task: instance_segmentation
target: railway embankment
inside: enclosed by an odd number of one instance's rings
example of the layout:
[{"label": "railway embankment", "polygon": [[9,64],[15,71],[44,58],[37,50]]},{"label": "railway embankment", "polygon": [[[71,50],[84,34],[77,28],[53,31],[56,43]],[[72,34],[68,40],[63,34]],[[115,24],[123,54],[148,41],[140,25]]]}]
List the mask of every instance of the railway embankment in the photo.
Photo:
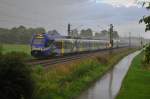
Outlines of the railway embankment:
[{"label": "railway embankment", "polygon": [[76,97],[83,91],[87,89],[89,85],[90,85],[98,79],[114,66],[117,62],[119,62],[122,58],[130,53],[135,51],[137,49],[133,49],[123,48],[125,49],[121,49],[113,51],[110,53],[101,53],[94,56],[88,57],[84,59],[74,61],[65,63],[63,64],[58,64],[58,65],[48,69],[45,72],[45,69],[41,66],[36,66],[34,69],[33,76],[36,83],[37,88],[35,93],[36,99],[71,99]]},{"label": "railway embankment", "polygon": [[117,99],[150,99],[150,93],[149,95],[150,89],[150,69],[148,65],[146,66],[144,66],[142,61],[143,59],[144,54],[143,52],[136,57],[135,58],[132,63],[129,71],[123,82],[122,87],[119,94],[118,93]]}]

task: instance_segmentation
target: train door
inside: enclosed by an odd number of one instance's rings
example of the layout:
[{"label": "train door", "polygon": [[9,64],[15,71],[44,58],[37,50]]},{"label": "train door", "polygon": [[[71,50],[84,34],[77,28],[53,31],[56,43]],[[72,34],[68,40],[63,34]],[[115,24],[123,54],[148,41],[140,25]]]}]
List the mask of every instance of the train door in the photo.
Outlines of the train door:
[{"label": "train door", "polygon": [[64,42],[65,41],[61,40],[58,39],[57,41],[56,39],[54,43],[55,49],[54,53],[58,56],[63,56],[64,52]]}]

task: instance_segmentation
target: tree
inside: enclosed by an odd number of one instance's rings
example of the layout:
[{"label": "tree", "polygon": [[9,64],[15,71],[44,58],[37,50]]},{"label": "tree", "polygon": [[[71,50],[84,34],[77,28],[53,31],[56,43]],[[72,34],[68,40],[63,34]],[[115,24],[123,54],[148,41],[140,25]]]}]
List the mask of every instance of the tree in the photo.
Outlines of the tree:
[{"label": "tree", "polygon": [[0,29],[0,41],[1,43],[5,42],[6,43],[10,43],[8,39],[9,38],[10,30],[9,29],[1,28]]},{"label": "tree", "polygon": [[96,32],[95,35],[95,37],[100,37],[101,35],[101,33]]},{"label": "tree", "polygon": [[[150,44],[146,44],[148,45],[145,47],[144,53],[145,51],[144,56],[144,62],[143,60],[144,64],[150,64]],[[146,26],[145,31],[150,31],[150,16],[143,16],[143,18],[138,22],[140,23],[144,22]],[[147,3],[149,5],[145,7],[147,8],[145,9],[150,10],[150,2],[144,2],[143,5],[144,7]]]},{"label": "tree", "polygon": [[18,33],[25,33],[26,31],[26,27],[25,27],[21,25],[21,26],[18,27],[17,30]]},{"label": "tree", "polygon": [[31,71],[23,62],[22,58],[21,58],[16,54],[12,53],[10,53],[0,56],[4,58],[0,58],[0,98],[3,99],[32,99],[34,90],[34,84],[32,80]]},{"label": "tree", "polygon": [[78,37],[78,30],[77,29],[73,29],[71,32],[71,36],[74,37]]},{"label": "tree", "polygon": [[85,29],[81,30],[80,36],[85,37],[92,37],[93,36],[93,32],[92,29],[88,28],[89,29],[83,30]]},{"label": "tree", "polygon": [[36,28],[35,29],[35,33],[45,33],[46,32],[44,28],[40,27]]},{"label": "tree", "polygon": [[[143,18],[138,22],[140,23],[144,22],[146,26],[145,31],[149,31],[150,29],[150,16],[143,16]],[[147,2],[145,2],[143,5],[143,6],[147,4],[149,5],[146,7],[146,9],[150,10],[150,2],[145,3]]]},{"label": "tree", "polygon": [[108,31],[107,30],[103,30],[99,33],[95,33],[95,37],[108,37]]},{"label": "tree", "polygon": [[[110,34],[107,30],[103,30],[99,33],[95,33],[95,37],[99,37],[108,38]],[[117,31],[113,31],[113,33],[112,34],[114,39],[118,39],[119,37],[119,35]]]},{"label": "tree", "polygon": [[107,30],[103,30],[102,29],[101,34],[105,35],[109,33],[108,32]]},{"label": "tree", "polygon": [[4,45],[0,44],[0,58],[2,56],[3,50],[3,46]]},{"label": "tree", "polygon": [[48,34],[53,35],[60,35],[57,30],[53,29],[55,30],[52,30],[48,31]]},{"label": "tree", "polygon": [[114,39],[118,39],[119,37],[119,35],[117,31],[113,31],[113,37]]},{"label": "tree", "polygon": [[43,28],[25,28],[27,27],[20,25],[22,26],[16,27],[14,27],[10,29],[2,28],[0,28],[0,42],[3,43],[11,43],[12,44],[16,43],[19,44],[17,43],[22,44],[29,44],[33,34],[36,33],[42,33],[40,32],[45,33],[45,29]]}]

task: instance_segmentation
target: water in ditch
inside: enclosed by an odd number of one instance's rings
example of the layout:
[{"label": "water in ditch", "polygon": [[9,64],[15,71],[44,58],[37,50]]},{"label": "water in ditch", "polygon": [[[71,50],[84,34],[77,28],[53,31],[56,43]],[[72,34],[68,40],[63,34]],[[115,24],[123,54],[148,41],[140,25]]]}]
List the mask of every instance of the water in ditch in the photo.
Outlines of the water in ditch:
[{"label": "water in ditch", "polygon": [[107,73],[99,80],[95,83],[86,91],[81,94],[77,99],[115,99],[115,98],[119,91],[121,86],[121,84],[129,68],[134,57],[140,53],[140,51],[138,51],[136,52],[131,54],[122,59],[114,68]]}]

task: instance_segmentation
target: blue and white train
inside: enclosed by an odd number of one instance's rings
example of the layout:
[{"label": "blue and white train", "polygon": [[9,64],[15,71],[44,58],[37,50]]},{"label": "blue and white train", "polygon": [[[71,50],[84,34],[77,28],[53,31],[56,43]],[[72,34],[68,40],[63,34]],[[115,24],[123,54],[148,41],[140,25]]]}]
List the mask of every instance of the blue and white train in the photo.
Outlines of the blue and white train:
[{"label": "blue and white train", "polygon": [[[86,39],[74,39],[63,36],[57,35],[50,35],[46,33],[36,33],[35,35],[34,33],[31,43],[31,55],[35,57],[47,57],[53,55],[58,56],[62,56],[66,54],[77,53],[89,51],[94,51],[103,49],[107,49],[107,48],[111,47],[111,46],[108,40],[102,40]],[[122,43],[119,41],[114,41],[113,43],[113,47],[120,47],[128,45],[126,43]]]}]

